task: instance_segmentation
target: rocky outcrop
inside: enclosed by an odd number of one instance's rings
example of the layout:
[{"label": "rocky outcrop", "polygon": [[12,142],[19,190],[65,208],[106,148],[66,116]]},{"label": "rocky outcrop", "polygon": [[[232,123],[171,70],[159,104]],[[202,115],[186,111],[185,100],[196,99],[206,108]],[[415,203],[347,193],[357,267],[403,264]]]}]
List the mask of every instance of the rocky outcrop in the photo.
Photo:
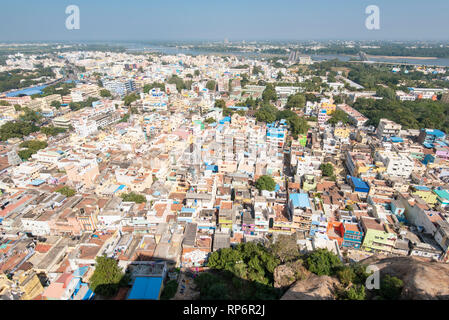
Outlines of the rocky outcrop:
[{"label": "rocky outcrop", "polygon": [[328,276],[319,276],[312,274],[304,280],[297,281],[283,296],[280,300],[333,300],[335,296],[334,294],[336,285],[340,282],[336,279]]},{"label": "rocky outcrop", "polygon": [[[430,300],[449,299],[449,264],[413,257],[389,257],[381,255],[375,255],[360,262],[365,265],[376,266],[380,272],[380,279],[387,274],[398,278],[402,280],[404,284],[400,298],[408,300]],[[305,279],[296,281],[286,292],[281,299],[286,300],[330,300],[335,299],[335,290],[339,284],[338,279],[326,276],[318,276],[311,274]],[[279,285],[287,284],[293,273],[288,267],[282,267],[274,277],[278,276]],[[367,299],[375,299],[378,294],[373,290],[367,291]]]},{"label": "rocky outcrop", "polygon": [[274,274],[274,288],[287,288],[296,281],[305,279],[311,274],[302,264],[302,260],[297,260],[299,261],[292,262],[276,267]]},{"label": "rocky outcrop", "polygon": [[360,262],[366,265],[373,265],[379,268],[380,276],[387,274],[399,278],[405,283],[401,295],[401,299],[416,300],[428,300],[449,299],[449,264],[412,257],[388,257],[380,255],[375,255]]}]

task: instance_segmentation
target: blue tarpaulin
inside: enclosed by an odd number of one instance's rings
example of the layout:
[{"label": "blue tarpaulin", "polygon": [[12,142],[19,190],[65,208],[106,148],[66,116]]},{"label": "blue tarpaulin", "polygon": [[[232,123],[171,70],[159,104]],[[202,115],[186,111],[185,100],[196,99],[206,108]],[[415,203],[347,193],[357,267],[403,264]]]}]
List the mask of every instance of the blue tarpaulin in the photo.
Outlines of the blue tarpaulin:
[{"label": "blue tarpaulin", "polygon": [[45,181],[40,179],[36,179],[31,181],[31,185],[36,186],[38,186],[44,183]]},{"label": "blue tarpaulin", "polygon": [[120,185],[114,192],[114,193],[118,191],[123,190],[125,187],[125,185]]},{"label": "blue tarpaulin", "polygon": [[142,300],[158,300],[161,289],[162,283],[162,277],[136,277],[130,293],[127,300],[135,299]]},{"label": "blue tarpaulin", "polygon": [[292,202],[294,207],[297,208],[310,208],[310,204],[308,195],[304,193],[294,193],[290,194],[290,199]]}]

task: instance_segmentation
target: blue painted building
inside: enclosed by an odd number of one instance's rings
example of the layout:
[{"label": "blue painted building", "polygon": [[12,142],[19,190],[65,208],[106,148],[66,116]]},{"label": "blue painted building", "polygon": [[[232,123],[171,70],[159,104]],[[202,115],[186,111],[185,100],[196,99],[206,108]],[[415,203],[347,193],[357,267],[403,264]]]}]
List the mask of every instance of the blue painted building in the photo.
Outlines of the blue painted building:
[{"label": "blue painted building", "polygon": [[370,188],[367,182],[366,182],[359,178],[352,176],[348,176],[347,178],[349,182],[349,183],[355,192],[369,193]]},{"label": "blue painted building", "polygon": [[363,238],[363,233],[358,224],[352,223],[345,223],[343,224],[344,230],[343,241],[342,246],[344,247],[358,249],[361,247]]}]

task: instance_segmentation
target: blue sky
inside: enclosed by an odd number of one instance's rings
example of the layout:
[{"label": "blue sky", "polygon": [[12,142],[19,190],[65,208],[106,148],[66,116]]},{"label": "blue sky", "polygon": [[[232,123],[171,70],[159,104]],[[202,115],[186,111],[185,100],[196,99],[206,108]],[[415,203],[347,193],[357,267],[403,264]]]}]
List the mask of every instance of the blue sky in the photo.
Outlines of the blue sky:
[{"label": "blue sky", "polygon": [[[380,40],[449,40],[449,0],[443,0],[306,0],[162,0],[8,0],[1,3],[0,16],[0,41],[67,40],[71,41],[90,40],[222,40],[226,37],[230,40],[322,40],[329,39]],[[80,9],[81,30],[66,30],[65,25],[66,16],[65,8],[72,4],[78,5]],[[380,30],[366,30],[365,25],[365,8],[369,5],[377,5],[380,9]]]}]

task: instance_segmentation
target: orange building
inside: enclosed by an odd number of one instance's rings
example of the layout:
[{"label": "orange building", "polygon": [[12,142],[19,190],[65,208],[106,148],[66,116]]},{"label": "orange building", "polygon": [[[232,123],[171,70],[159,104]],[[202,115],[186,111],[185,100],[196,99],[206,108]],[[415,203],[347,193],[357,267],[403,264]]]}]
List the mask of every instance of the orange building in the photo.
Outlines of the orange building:
[{"label": "orange building", "polygon": [[337,241],[340,247],[341,246],[343,242],[344,232],[344,226],[342,222],[334,221],[332,221],[328,223],[326,234],[327,233],[329,239],[332,240],[337,240]]}]

